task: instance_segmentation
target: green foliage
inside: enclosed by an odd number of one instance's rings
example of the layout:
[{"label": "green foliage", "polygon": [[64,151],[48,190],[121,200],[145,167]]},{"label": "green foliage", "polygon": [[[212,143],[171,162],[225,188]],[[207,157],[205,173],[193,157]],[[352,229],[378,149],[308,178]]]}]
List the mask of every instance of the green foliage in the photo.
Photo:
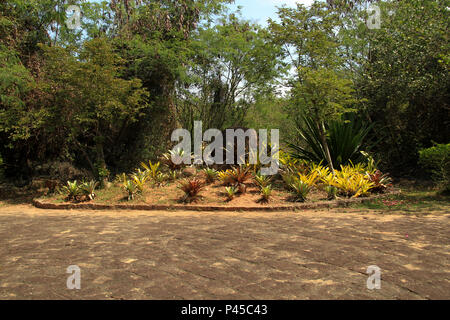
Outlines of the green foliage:
[{"label": "green foliage", "polygon": [[441,188],[444,193],[450,193],[450,144],[437,144],[430,148],[420,150],[419,152],[420,164],[432,173],[435,180],[439,182]]},{"label": "green foliage", "polygon": [[233,199],[238,192],[238,189],[236,187],[232,186],[226,186],[225,189],[227,197],[227,200],[230,201]]},{"label": "green foliage", "polygon": [[134,181],[126,179],[128,180],[124,181],[122,186],[124,190],[127,194],[127,197],[128,201],[134,200],[135,195],[139,193],[139,189],[137,185],[136,185]]},{"label": "green foliage", "polygon": [[354,61],[362,67],[355,76],[359,92],[367,101],[368,116],[376,123],[371,135],[376,137],[380,142],[374,151],[378,153],[384,164],[399,173],[407,172],[411,169],[417,170],[418,151],[432,142],[447,143],[450,137],[450,119],[448,115],[450,97],[449,93],[450,73],[449,67],[448,32],[450,25],[448,13],[449,1],[408,0],[410,1],[380,1],[382,21],[380,30],[369,30],[360,28],[354,38],[359,38],[365,48],[359,51],[360,60]]},{"label": "green foliage", "polygon": [[299,179],[294,179],[294,180],[290,185],[291,190],[293,191],[297,201],[301,202],[305,202],[312,188],[309,184]]},{"label": "green foliage", "polygon": [[265,186],[261,187],[260,192],[262,197],[262,201],[264,202],[268,202],[271,196],[272,192],[272,186],[270,185]]},{"label": "green foliage", "polygon": [[66,200],[71,201],[76,200],[77,198],[81,193],[81,187],[79,183],[76,180],[72,182],[71,181],[67,181],[67,185],[63,186],[61,191],[66,194]]},{"label": "green foliage", "polygon": [[211,183],[215,181],[218,175],[218,174],[217,170],[210,168],[206,168],[201,171],[203,172],[207,183]]},{"label": "green foliage", "polygon": [[254,175],[254,180],[256,183],[261,189],[268,186],[272,180],[273,178],[273,176],[261,175],[260,173],[258,173]]},{"label": "green foliage", "polygon": [[147,164],[143,162],[142,161],[141,166],[145,169],[145,173],[150,179],[155,180],[158,176],[159,172],[160,162],[158,162],[154,164],[150,161]]},{"label": "green foliage", "polygon": [[[363,125],[361,121],[354,119],[351,121],[338,120],[325,122],[324,131],[328,133],[326,138],[333,164],[337,166],[346,165],[352,162],[356,163],[364,160],[360,150],[367,135],[371,129],[371,126],[367,127]],[[292,157],[310,161],[317,163],[327,163],[325,147],[320,136],[320,132],[312,119],[304,117],[304,127],[297,130],[301,140],[306,146],[304,147],[290,142],[289,146],[292,150]]]},{"label": "green foliage", "polygon": [[94,193],[99,184],[97,181],[88,181],[90,182],[85,182],[81,184],[80,189],[81,189],[83,194],[90,200],[94,200],[95,196],[96,197],[95,193]]},{"label": "green foliage", "polygon": [[146,181],[150,178],[149,177],[148,172],[144,171],[140,170],[142,169],[138,169],[131,175],[131,179],[140,193],[142,193],[144,189]]},{"label": "green foliage", "polygon": [[179,92],[177,115],[184,128],[192,130],[194,119],[203,121],[204,127],[223,129],[234,126],[241,125],[253,100],[272,91],[275,78],[280,74],[282,67],[279,57],[281,53],[280,47],[271,41],[267,30],[249,21],[244,20],[237,14],[232,13],[219,17],[214,25],[209,24],[200,28],[193,44],[195,52],[191,69],[187,76],[189,80],[185,82],[178,88]]}]

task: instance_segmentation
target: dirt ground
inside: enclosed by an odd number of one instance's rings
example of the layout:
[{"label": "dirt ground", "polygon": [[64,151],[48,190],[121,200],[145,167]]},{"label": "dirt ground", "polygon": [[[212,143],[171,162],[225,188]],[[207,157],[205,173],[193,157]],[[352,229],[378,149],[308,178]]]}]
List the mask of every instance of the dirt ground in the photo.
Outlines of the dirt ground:
[{"label": "dirt ground", "polygon": [[[450,211],[431,212],[419,217],[402,213],[384,214],[360,209],[267,213],[186,212],[94,211],[53,211],[36,209],[28,205],[0,205],[0,299],[450,299]],[[66,285],[67,277],[66,268],[76,264],[81,270],[81,290],[69,290]],[[381,290],[367,290],[367,266],[376,265],[381,269]]]}]

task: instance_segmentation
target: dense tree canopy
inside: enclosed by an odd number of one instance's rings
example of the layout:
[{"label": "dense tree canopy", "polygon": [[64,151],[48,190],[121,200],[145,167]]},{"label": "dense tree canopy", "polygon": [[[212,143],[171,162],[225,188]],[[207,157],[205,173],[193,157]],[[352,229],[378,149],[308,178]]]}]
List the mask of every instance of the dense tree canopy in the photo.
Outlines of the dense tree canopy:
[{"label": "dense tree canopy", "polygon": [[[448,143],[450,139],[449,54],[448,36],[449,22],[449,0],[370,1],[366,0],[351,1],[343,0],[317,1],[309,7],[299,4],[294,8],[282,7],[266,27],[247,21],[237,12],[229,12],[227,6],[233,0],[113,0],[100,2],[53,0],[5,0],[0,2],[0,157],[5,176],[31,179],[38,165],[54,161],[64,161],[88,170],[99,178],[132,168],[145,159],[153,159],[171,147],[170,134],[177,126],[192,130],[194,121],[202,120],[205,128],[223,129],[240,126],[280,129],[282,140],[303,144],[297,130],[305,127],[304,116],[313,119],[325,147],[328,141],[327,122],[348,119],[348,112],[372,129],[362,149],[371,150],[384,166],[399,173],[417,171],[418,151],[438,143]],[[371,29],[366,26],[367,6],[373,2],[380,7],[382,20],[379,29]],[[81,28],[71,29],[66,25],[68,4],[78,5],[82,10]]]}]

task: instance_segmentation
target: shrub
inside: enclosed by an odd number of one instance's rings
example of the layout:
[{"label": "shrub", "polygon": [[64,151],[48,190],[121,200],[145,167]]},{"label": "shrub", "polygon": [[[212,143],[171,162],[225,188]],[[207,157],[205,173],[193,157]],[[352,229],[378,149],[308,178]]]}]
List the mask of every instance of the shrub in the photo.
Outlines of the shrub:
[{"label": "shrub", "polygon": [[232,186],[227,186],[229,187],[225,187],[226,192],[227,196],[227,200],[230,201],[234,198],[238,191],[236,187]]},{"label": "shrub", "polygon": [[201,171],[204,173],[206,182],[209,183],[210,183],[214,182],[218,175],[218,172],[214,169],[210,168],[206,168]]},{"label": "shrub", "polygon": [[241,193],[245,193],[246,189],[245,183],[252,177],[251,171],[251,167],[247,167],[239,166],[230,171],[229,175],[231,182],[232,185],[238,188]]},{"label": "shrub", "polygon": [[264,202],[268,202],[270,197],[272,193],[272,189],[271,185],[266,185],[268,186],[261,187],[260,193],[261,191],[262,201]]},{"label": "shrub", "polygon": [[123,188],[127,193],[128,197],[128,201],[129,201],[133,200],[136,194],[139,193],[139,190],[134,181],[130,180],[127,179],[127,180],[123,182]]},{"label": "shrub", "polygon": [[355,166],[349,165],[347,166],[341,166],[341,170],[336,172],[334,177],[330,174],[327,178],[323,179],[330,185],[337,187],[339,190],[339,194],[348,197],[352,197],[354,198],[368,194],[370,189],[376,185],[369,180],[368,176],[361,172],[361,166]]},{"label": "shrub", "polygon": [[138,169],[136,172],[131,175],[131,179],[135,185],[138,190],[142,193],[144,189],[145,184],[148,179],[148,173]]},{"label": "shrub", "polygon": [[147,164],[143,162],[142,161],[141,166],[144,168],[146,176],[147,176],[151,179],[153,179],[157,178],[159,172],[160,162],[158,162],[154,164],[150,161]]},{"label": "shrub", "polygon": [[95,193],[94,193],[100,182],[94,181],[93,180],[89,182],[84,182],[80,187],[81,190],[85,197],[86,195],[87,199],[92,200],[96,197]]},{"label": "shrub", "polygon": [[[334,121],[329,121],[326,125],[327,137],[327,141],[332,161],[335,167],[347,164],[351,161],[358,162],[363,159],[360,152],[362,144],[372,127],[363,125],[362,121],[350,117],[349,121],[338,120]],[[305,143],[306,147],[292,143],[289,144],[289,147],[292,151],[292,157],[318,163],[327,163],[327,159],[325,155],[325,148],[320,137],[319,130],[311,118],[303,117],[304,128],[297,129],[300,139]]]},{"label": "shrub", "polygon": [[[186,154],[184,150],[179,149],[177,150],[171,150],[167,153],[166,153],[161,156],[161,161],[171,170],[178,170],[180,169],[185,165],[180,160],[184,158]],[[174,158],[180,161],[173,161]],[[174,162],[176,162],[181,162],[178,164]]]},{"label": "shrub", "polygon": [[426,169],[431,172],[435,181],[437,181],[441,189],[445,193],[450,193],[450,144],[437,144],[431,148],[419,150],[419,163]]},{"label": "shrub", "polygon": [[329,185],[325,187],[325,191],[327,192],[327,199],[330,200],[335,200],[337,198],[337,194],[338,190],[335,186]]},{"label": "shrub", "polygon": [[232,184],[232,180],[231,175],[232,170],[230,169],[229,169],[225,171],[219,171],[218,173],[218,177],[220,181],[221,181],[223,185],[228,186]]},{"label": "shrub", "polygon": [[261,189],[268,186],[270,183],[272,179],[272,177],[266,175],[262,175],[258,173],[256,175],[255,173],[254,179],[256,183]]},{"label": "shrub", "polygon": [[185,194],[182,200],[184,202],[185,202],[189,203],[197,200],[200,194],[200,191],[206,186],[200,180],[196,179],[191,179],[193,180],[186,180],[181,182],[178,188],[182,190]]},{"label": "shrub", "polygon": [[77,181],[76,179],[75,181],[71,182],[72,181],[67,181],[67,184],[64,186],[63,187],[61,191],[66,194],[66,200],[68,201],[72,201],[77,200],[78,196],[81,194],[81,190],[80,186]]},{"label": "shrub", "polygon": [[312,188],[310,185],[299,179],[294,179],[294,181],[290,186],[296,197],[297,201],[303,202],[306,201],[307,197],[310,192]]},{"label": "shrub", "polygon": [[377,193],[384,192],[388,187],[392,186],[392,179],[387,175],[389,174],[383,174],[380,170],[376,170],[373,174],[368,172],[366,174],[368,178],[374,185],[370,190],[372,192]]}]

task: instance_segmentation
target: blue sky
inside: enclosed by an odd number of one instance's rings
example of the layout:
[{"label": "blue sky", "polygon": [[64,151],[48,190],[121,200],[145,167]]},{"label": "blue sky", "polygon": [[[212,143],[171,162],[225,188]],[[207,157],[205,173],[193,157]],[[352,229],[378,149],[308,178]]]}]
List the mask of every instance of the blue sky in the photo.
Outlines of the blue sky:
[{"label": "blue sky", "polygon": [[276,14],[277,10],[276,7],[281,7],[283,4],[289,7],[295,7],[295,3],[298,2],[307,5],[311,4],[314,0],[235,0],[235,4],[230,7],[235,10],[238,6],[242,6],[242,14],[244,18],[259,22],[259,23],[264,25],[268,18],[274,19],[278,16]]}]

